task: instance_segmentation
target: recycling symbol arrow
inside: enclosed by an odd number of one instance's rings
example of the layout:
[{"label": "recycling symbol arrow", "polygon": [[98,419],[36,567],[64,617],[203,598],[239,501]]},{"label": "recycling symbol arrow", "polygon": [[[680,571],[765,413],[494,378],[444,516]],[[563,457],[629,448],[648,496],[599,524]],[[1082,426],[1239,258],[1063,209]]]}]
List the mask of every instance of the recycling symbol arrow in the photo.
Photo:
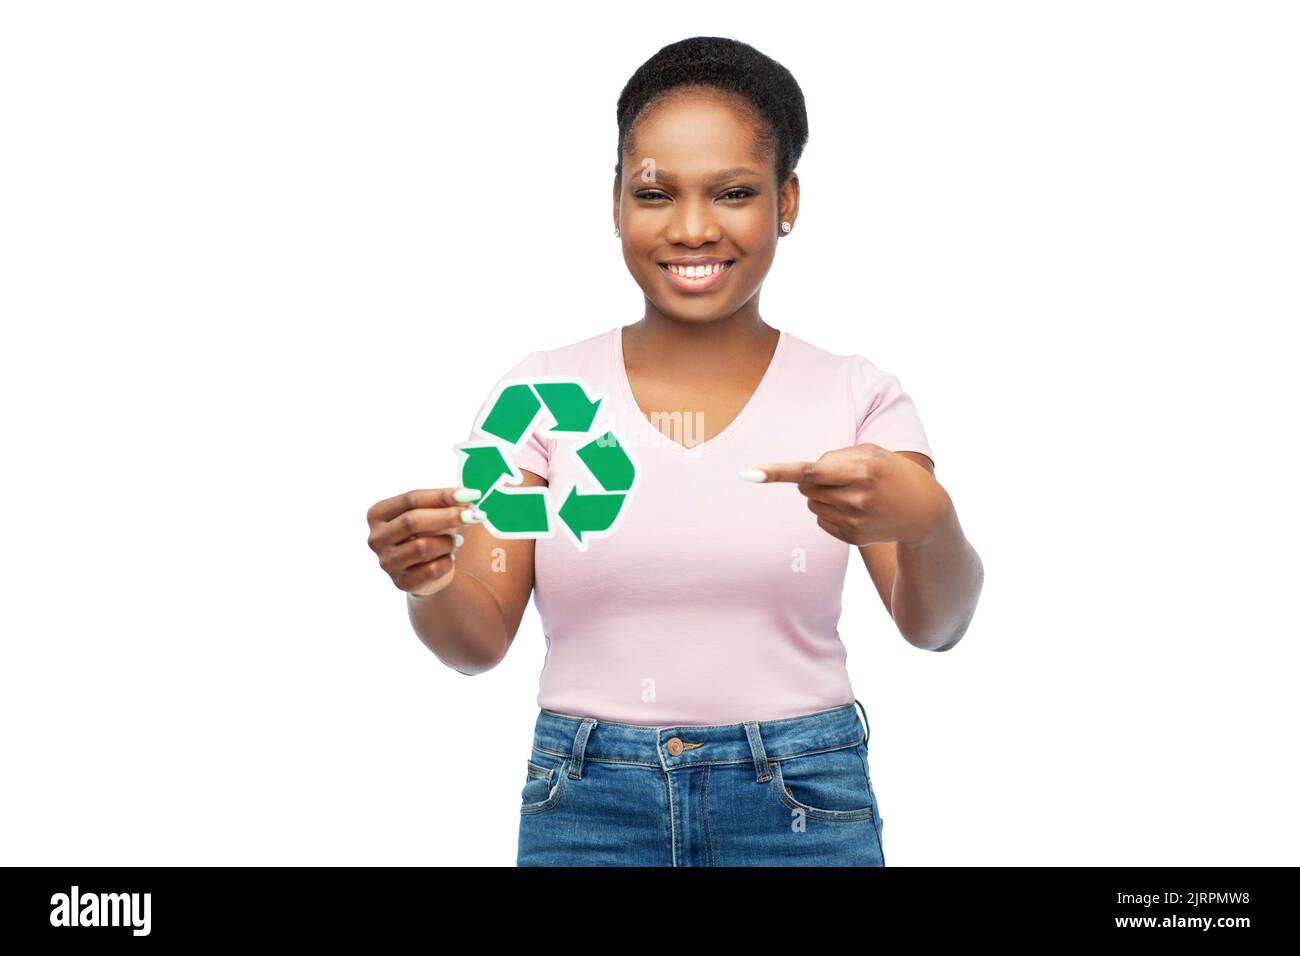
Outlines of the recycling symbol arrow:
[{"label": "recycling symbol arrow", "polygon": [[[637,465],[613,431],[599,426],[605,395],[592,392],[581,378],[552,376],[532,379],[516,379],[503,382],[474,429],[486,437],[457,443],[454,447],[460,456],[460,486],[482,492],[475,506],[485,517],[484,524],[494,536],[505,538],[550,538],[557,524],[564,529],[579,550],[586,551],[591,539],[613,534],[639,481]],[[580,492],[577,481],[571,484],[557,509],[551,497],[554,487],[509,489],[523,480],[511,454],[535,434],[543,438],[573,442],[571,457],[583,467],[600,490]]]}]

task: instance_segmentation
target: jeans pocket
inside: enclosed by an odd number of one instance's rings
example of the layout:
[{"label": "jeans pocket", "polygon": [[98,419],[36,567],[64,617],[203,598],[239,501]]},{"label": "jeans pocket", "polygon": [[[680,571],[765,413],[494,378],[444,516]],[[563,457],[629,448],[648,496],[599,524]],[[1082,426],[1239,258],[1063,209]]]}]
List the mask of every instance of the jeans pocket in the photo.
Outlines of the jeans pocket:
[{"label": "jeans pocket", "polygon": [[859,753],[860,745],[806,754],[769,762],[773,770],[773,784],[777,798],[788,809],[802,811],[807,818],[833,822],[850,822],[872,820],[875,812],[874,799],[864,760]]},{"label": "jeans pocket", "polygon": [[521,814],[528,814],[546,811],[558,805],[564,794],[569,758],[534,748],[526,763],[526,775],[521,794]]}]

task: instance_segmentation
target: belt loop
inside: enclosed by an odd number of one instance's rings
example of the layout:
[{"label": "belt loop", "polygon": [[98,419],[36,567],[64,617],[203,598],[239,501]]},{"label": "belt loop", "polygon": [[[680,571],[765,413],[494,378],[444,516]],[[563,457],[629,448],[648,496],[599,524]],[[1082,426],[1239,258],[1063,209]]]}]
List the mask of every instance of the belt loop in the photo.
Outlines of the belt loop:
[{"label": "belt loop", "polygon": [[869,742],[870,731],[866,713],[864,706],[855,698],[855,703],[861,712],[865,728],[864,744]]},{"label": "belt loop", "polygon": [[581,723],[576,734],[573,747],[572,760],[569,775],[570,779],[580,779],[588,738],[598,722],[593,718],[584,718]]},{"label": "belt loop", "polygon": [[759,727],[759,721],[743,722],[750,745],[752,755],[756,769],[756,775],[757,782],[766,782],[771,776]]}]

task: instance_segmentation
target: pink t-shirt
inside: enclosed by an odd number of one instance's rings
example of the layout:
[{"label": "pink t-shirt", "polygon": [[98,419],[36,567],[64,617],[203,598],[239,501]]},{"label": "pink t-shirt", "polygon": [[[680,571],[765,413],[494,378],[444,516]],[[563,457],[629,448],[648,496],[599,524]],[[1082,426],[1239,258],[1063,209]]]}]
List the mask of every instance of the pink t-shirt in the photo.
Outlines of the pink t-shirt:
[{"label": "pink t-shirt", "polygon": [[[828,451],[871,441],[891,451],[917,451],[933,457],[914,404],[895,377],[859,354],[837,356],[782,330],[772,362],[747,405],[721,433],[691,450],[665,436],[642,413],[633,398],[623,359],[621,325],[575,343],[526,355],[497,381],[573,374],[604,398],[590,437],[610,428],[637,465],[638,481],[611,535],[592,538],[583,552],[553,518],[553,536],[535,540],[535,599],[547,645],[537,704],[558,713],[643,725],[720,724],[798,716],[854,701],[838,624],[850,545],[822,530],[794,483],[752,483],[737,478],[738,470],[768,463],[815,460]],[[547,479],[554,510],[576,483],[579,493],[602,491],[572,452],[579,443],[541,438],[544,412],[510,455],[517,465]],[[858,587],[871,588],[865,570]]]}]

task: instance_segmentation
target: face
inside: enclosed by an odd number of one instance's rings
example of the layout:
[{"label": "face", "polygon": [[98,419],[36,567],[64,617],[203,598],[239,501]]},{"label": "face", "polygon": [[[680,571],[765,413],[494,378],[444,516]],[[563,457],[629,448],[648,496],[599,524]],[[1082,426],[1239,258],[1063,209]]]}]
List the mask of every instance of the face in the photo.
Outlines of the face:
[{"label": "face", "polygon": [[[682,321],[702,322],[731,316],[756,297],[775,256],[781,221],[795,222],[798,204],[798,181],[793,172],[781,191],[776,189],[773,159],[756,150],[751,119],[727,99],[705,92],[680,96],[661,104],[638,123],[614,191],[614,222],[620,232],[625,263],[647,298],[647,308]],[[708,267],[714,274],[695,277],[674,275],[664,263],[677,259],[719,260],[726,265]]]}]

